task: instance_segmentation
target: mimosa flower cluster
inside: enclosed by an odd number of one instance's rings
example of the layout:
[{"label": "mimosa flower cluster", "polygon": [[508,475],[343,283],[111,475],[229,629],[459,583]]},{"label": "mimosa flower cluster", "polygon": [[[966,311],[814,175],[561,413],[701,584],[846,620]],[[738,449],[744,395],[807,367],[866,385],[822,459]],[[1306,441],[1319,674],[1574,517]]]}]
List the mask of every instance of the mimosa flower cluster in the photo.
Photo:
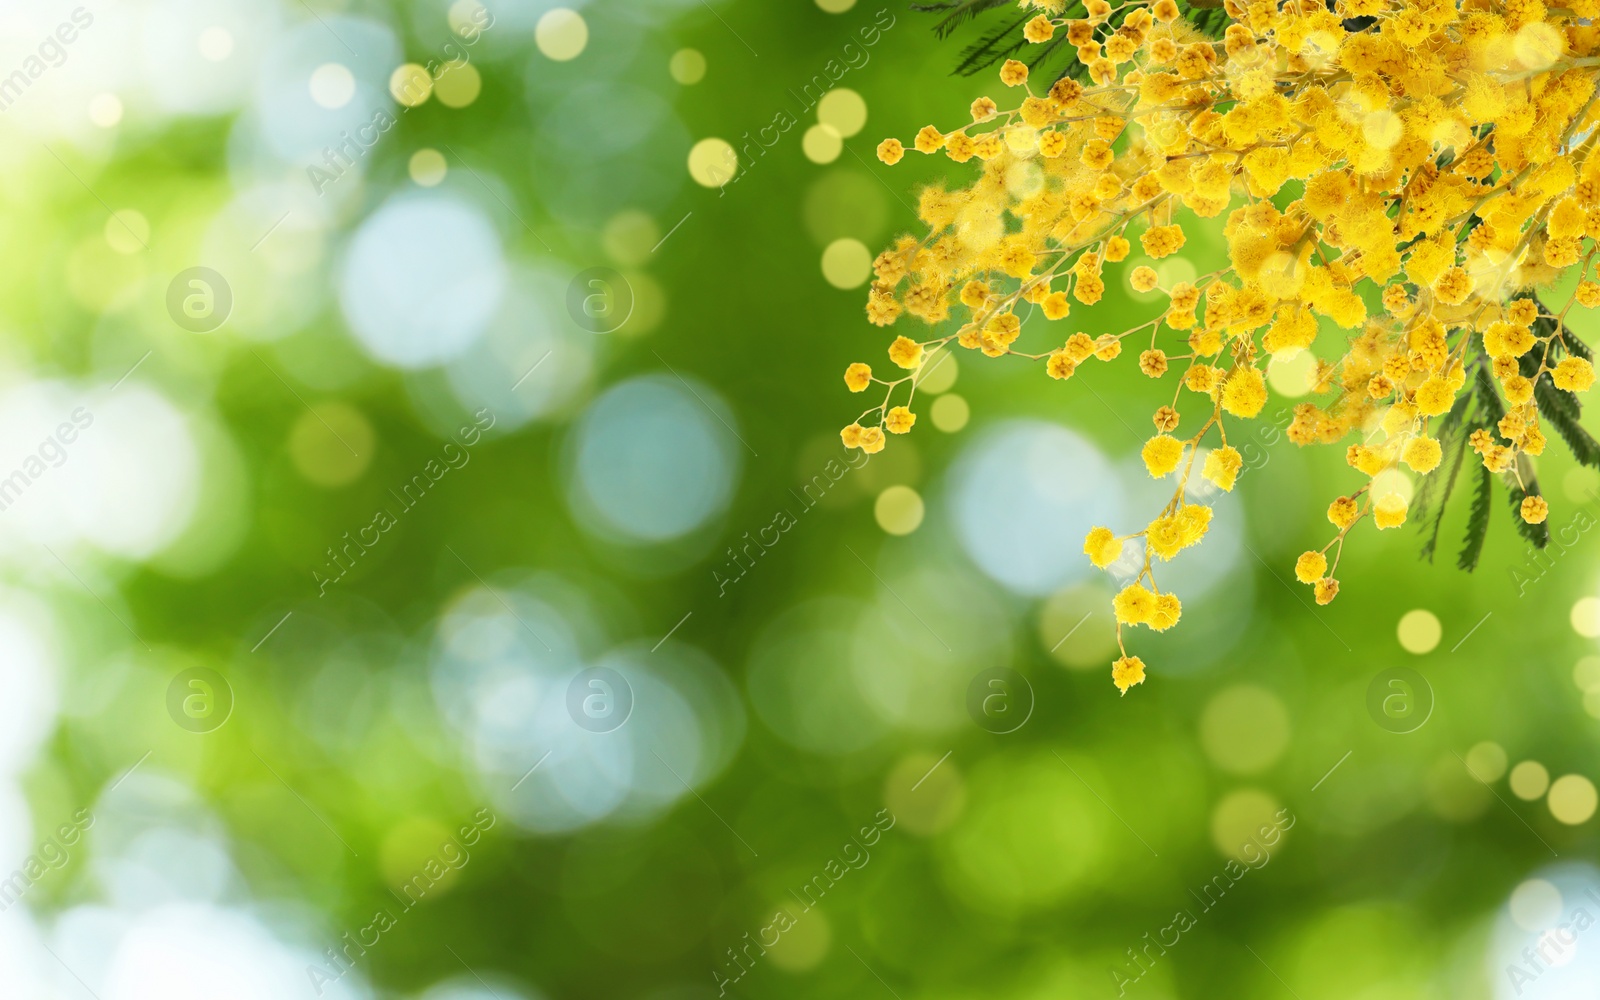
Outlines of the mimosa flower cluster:
[{"label": "mimosa flower cluster", "polygon": [[[1007,59],[999,73],[1004,96],[973,101],[969,121],[882,142],[877,156],[891,166],[913,151],[977,165],[969,187],[929,185],[918,196],[925,236],[904,235],[877,257],[866,312],[871,324],[891,327],[907,315],[936,330],[898,335],[888,347],[889,378],[858,362],[844,373],[851,392],[883,387],[884,399],[841,431],[844,445],[874,453],[915,425],[915,381],[938,351],[960,349],[1039,362],[1058,381],[1131,353],[1143,375],[1173,384],[1141,455],[1151,477],[1173,479],[1173,498],[1138,532],[1095,526],[1083,547],[1095,567],[1111,566],[1131,539],[1142,539],[1143,566],[1114,599],[1120,652],[1111,679],[1122,692],[1145,679],[1145,665],[1125,644],[1132,628],[1169,629],[1182,617],[1180,596],[1160,588],[1154,569],[1205,538],[1212,511],[1190,499],[1192,475],[1231,492],[1244,464],[1228,433],[1261,412],[1269,397],[1266,362],[1336,341],[1338,361],[1318,361],[1310,381],[1318,401],[1297,404],[1287,434],[1294,443],[1345,446],[1352,490],[1329,503],[1330,541],[1298,557],[1293,573],[1325,605],[1340,591],[1336,573],[1345,538],[1364,521],[1383,531],[1407,522],[1407,498],[1373,489],[1378,475],[1399,465],[1421,477],[1458,471],[1466,450],[1507,484],[1529,526],[1549,515],[1531,472],[1552,425],[1596,379],[1587,348],[1564,324],[1570,308],[1600,306],[1600,286],[1590,271],[1600,233],[1600,176],[1595,99],[1600,60],[1600,0],[1547,8],[1541,0],[1337,0],[1226,0],[1227,30],[1216,41],[1195,30],[1173,0],[1087,1],[1084,20],[1062,16],[1067,0],[1021,0],[1038,13],[1025,26],[1029,43],[1074,46],[1086,83],[1068,75],[1040,86],[1024,63]],[[1182,221],[1223,217],[1227,266],[1168,284],[1150,263],[1128,259],[1135,243],[1151,263],[1183,251]],[[1166,298],[1155,319],[1119,333],[1086,333],[1073,312],[1101,301],[1108,277]],[[1036,311],[1066,328],[1031,322],[1025,345],[1022,321]]]}]

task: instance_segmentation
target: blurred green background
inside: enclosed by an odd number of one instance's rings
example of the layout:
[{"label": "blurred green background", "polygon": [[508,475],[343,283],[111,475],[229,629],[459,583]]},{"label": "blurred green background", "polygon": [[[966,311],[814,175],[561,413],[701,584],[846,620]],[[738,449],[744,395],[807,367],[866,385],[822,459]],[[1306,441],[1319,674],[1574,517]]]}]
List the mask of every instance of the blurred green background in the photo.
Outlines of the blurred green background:
[{"label": "blurred green background", "polygon": [[[936,40],[929,15],[867,1],[697,2],[113,0],[0,9],[5,389],[0,396],[0,981],[7,996],[106,1000],[419,996],[434,1000],[750,997],[1594,997],[1600,990],[1594,765],[1600,698],[1595,476],[1551,449],[1541,465],[1558,546],[1534,557],[1498,506],[1485,562],[1469,577],[1451,566],[1464,512],[1447,517],[1437,565],[1419,562],[1417,531],[1358,532],[1344,552],[1339,600],[1319,609],[1290,573],[1296,554],[1326,539],[1325,504],[1356,485],[1338,449],[1301,452],[1280,437],[1311,357],[1273,369],[1274,400],[1242,443],[1249,472],[1217,505],[1211,536],[1165,575],[1186,603],[1180,628],[1130,638],[1151,676],[1121,699],[1110,682],[1112,578],[1089,568],[1080,544],[1091,523],[1136,531],[1164,499],[1136,458],[1165,394],[1125,358],[1058,384],[1035,367],[966,353],[940,361],[919,393],[917,430],[866,463],[836,436],[861,406],[839,377],[849,361],[880,363],[891,335],[864,322],[866,260],[914,222],[915,189],[966,168],[916,156],[890,171],[872,156],[879,139],[964,120],[967,103],[999,85],[949,76],[963,39]],[[1106,301],[1050,331],[1030,320],[1023,347],[1127,328],[1159,307],[1125,288],[1138,254],[1110,270]],[[1196,224],[1168,279],[1208,270],[1223,251],[1217,225]],[[1343,354],[1333,330],[1315,353]]]}]

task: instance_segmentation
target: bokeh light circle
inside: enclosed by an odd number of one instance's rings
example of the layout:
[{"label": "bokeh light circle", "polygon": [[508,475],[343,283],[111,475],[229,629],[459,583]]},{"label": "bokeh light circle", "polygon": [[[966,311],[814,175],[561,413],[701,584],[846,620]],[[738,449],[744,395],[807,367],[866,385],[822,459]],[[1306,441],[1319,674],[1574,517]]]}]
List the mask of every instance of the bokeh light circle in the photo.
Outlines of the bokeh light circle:
[{"label": "bokeh light circle", "polygon": [[1555,780],[1549,788],[1547,802],[1552,815],[1560,822],[1567,825],[1579,825],[1589,820],[1595,813],[1598,799],[1595,785],[1589,778],[1579,774],[1567,774]]},{"label": "bokeh light circle", "polygon": [[836,288],[845,289],[857,288],[866,282],[871,275],[872,257],[871,251],[860,241],[849,238],[842,238],[831,243],[824,251],[821,262],[821,269],[825,280]]},{"label": "bokeh light circle", "polygon": [[1043,597],[1074,580],[1087,576],[1090,568],[1082,552],[1083,538],[1093,525],[1110,523],[1123,509],[1123,490],[1114,471],[1093,445],[1073,431],[1052,423],[1016,421],[1003,424],[968,442],[950,471],[950,515],[961,546],[985,574],[1017,593]]},{"label": "bokeh light circle", "polygon": [[441,104],[452,109],[465,108],[477,100],[482,88],[482,77],[476,67],[469,63],[463,63],[459,65],[446,66],[434,83],[434,92]]},{"label": "bokeh light circle", "polygon": [[1545,795],[1549,787],[1550,781],[1548,771],[1543,764],[1533,760],[1526,760],[1517,764],[1510,772],[1509,783],[1511,790],[1517,797],[1527,801],[1535,800]]},{"label": "bokeh light circle", "polygon": [[723,139],[711,137],[699,141],[692,147],[688,157],[688,168],[693,181],[705,187],[719,187],[731,181],[738,172],[738,157],[733,147]]},{"label": "bokeh light circle", "polygon": [[889,534],[899,536],[911,534],[922,524],[925,508],[921,495],[913,488],[903,485],[896,485],[886,489],[879,494],[874,504],[874,516],[880,527]]},{"label": "bokeh light circle", "polygon": [[822,124],[830,126],[842,137],[849,138],[859,133],[867,122],[867,104],[860,94],[848,88],[837,88],[822,96],[817,106],[818,121]]},{"label": "bokeh light circle", "polygon": [[969,421],[971,412],[970,406],[962,396],[948,393],[937,398],[930,408],[930,418],[937,429],[945,433],[956,433],[963,429]]},{"label": "bokeh light circle", "polygon": [[1231,792],[1218,801],[1212,812],[1210,826],[1213,845],[1223,856],[1243,861],[1247,856],[1246,846],[1257,844],[1262,828],[1277,825],[1278,802],[1270,794],[1256,788],[1242,788]]},{"label": "bokeh light circle", "polygon": [[1520,928],[1531,932],[1541,932],[1550,928],[1560,916],[1564,906],[1561,892],[1551,882],[1538,878],[1526,880],[1516,886],[1512,892],[1508,903],[1510,915]]},{"label": "bokeh light circle", "polygon": [[707,68],[706,58],[698,49],[684,48],[675,52],[669,61],[669,72],[674,81],[682,85],[695,85],[704,78]]},{"label": "bokeh light circle", "polygon": [[347,66],[337,62],[328,62],[317,67],[310,76],[308,83],[309,92],[314,102],[322,108],[333,110],[346,106],[356,94],[356,79]]},{"label": "bokeh light circle", "polygon": [[572,433],[574,459],[567,502],[581,521],[625,542],[656,543],[678,538],[701,527],[726,508],[740,466],[739,443],[731,429],[735,418],[712,389],[667,375],[633,378],[612,387],[588,405]]},{"label": "bokeh light circle", "polygon": [[444,194],[418,194],[392,198],[362,224],[351,240],[339,279],[339,301],[353,334],[373,358],[404,368],[421,368],[454,358],[473,343],[498,307],[504,287],[505,267],[499,237],[478,208]]},{"label": "bokeh light circle", "polygon": [[448,174],[448,164],[443,154],[434,148],[422,148],[413,153],[408,162],[408,174],[415,183],[423,187],[435,187],[443,181]]},{"label": "bokeh light circle", "polygon": [[587,21],[577,11],[559,7],[548,10],[538,21],[535,32],[535,41],[540,52],[553,61],[569,61],[578,57],[586,48],[589,37]]},{"label": "bokeh light circle", "polygon": [[1442,626],[1436,615],[1425,609],[1416,609],[1406,613],[1400,620],[1397,626],[1397,637],[1402,647],[1413,654],[1421,655],[1430,652],[1439,645],[1442,635]]},{"label": "bokeh light circle", "polygon": [[1281,699],[1266,689],[1252,685],[1236,685],[1220,692],[1207,703],[1200,718],[1200,741],[1208,757],[1222,770],[1238,774],[1254,774],[1265,770],[1278,760],[1288,745],[1291,729],[1288,713]]},{"label": "bokeh light circle", "polygon": [[1583,596],[1573,604],[1570,614],[1570,619],[1573,629],[1580,635],[1586,638],[1600,638],[1600,598],[1593,596]]},{"label": "bokeh light circle", "polygon": [[1491,741],[1485,741],[1474,745],[1467,753],[1464,759],[1469,773],[1479,781],[1487,784],[1497,781],[1506,774],[1509,759],[1504,749],[1498,744]]},{"label": "bokeh light circle", "polygon": [[814,163],[821,164],[831,163],[840,157],[843,147],[842,140],[838,132],[831,125],[819,124],[808,128],[802,138],[802,150],[807,159]]}]

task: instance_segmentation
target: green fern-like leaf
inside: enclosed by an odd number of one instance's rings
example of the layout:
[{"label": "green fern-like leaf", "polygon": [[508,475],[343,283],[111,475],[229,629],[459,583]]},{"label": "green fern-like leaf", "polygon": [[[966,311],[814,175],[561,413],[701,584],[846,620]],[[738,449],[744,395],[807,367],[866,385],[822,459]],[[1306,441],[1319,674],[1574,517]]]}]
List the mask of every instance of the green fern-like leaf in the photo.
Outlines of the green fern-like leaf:
[{"label": "green fern-like leaf", "polygon": [[[1023,36],[1023,26],[1036,15],[1031,11],[1019,18],[985,30],[978,40],[965,46],[953,72],[957,75],[973,76],[1032,47]],[[911,5],[911,10],[945,15],[933,24],[934,33],[942,40],[949,38],[965,27],[976,24],[992,12],[1001,8],[1017,9],[1011,0],[936,0]],[[1088,68],[1077,59],[1076,50],[1063,42],[1066,33],[1061,32],[1051,42],[1037,47],[1042,50],[1026,59],[1032,72],[1044,74],[1052,83],[1063,76],[1085,81]],[[1180,11],[1191,26],[1207,37],[1221,38],[1231,20],[1218,0],[1179,0]],[[1082,0],[1072,0],[1060,15],[1072,19],[1081,19],[1088,16]],[[1112,30],[1118,28],[1129,9],[1118,9],[1106,24]]]},{"label": "green fern-like leaf", "polygon": [[1487,469],[1478,465],[1476,486],[1469,513],[1469,518],[1462,549],[1458,557],[1458,568],[1468,572],[1473,571],[1478,564],[1487,535],[1490,515],[1490,497],[1492,490],[1492,476]]},{"label": "green fern-like leaf", "polygon": [[1539,485],[1530,459],[1520,452],[1517,456],[1517,470],[1521,477],[1521,484],[1516,477],[1507,474],[1506,478],[1512,510],[1513,522],[1522,536],[1536,548],[1543,549],[1550,543],[1548,523],[1530,524],[1521,517],[1521,505],[1524,497],[1540,495]]},{"label": "green fern-like leaf", "polygon": [[1600,443],[1579,424],[1575,410],[1563,405],[1562,397],[1571,395],[1557,389],[1544,377],[1535,383],[1534,393],[1542,418],[1555,428],[1578,462],[1591,467],[1600,468]]},{"label": "green fern-like leaf", "polygon": [[1011,0],[944,0],[944,2],[924,3],[914,3],[909,6],[911,10],[924,13],[949,13],[933,26],[933,30],[942,41],[963,24],[976,18],[987,11],[999,7],[1012,5]]},{"label": "green fern-like leaf", "polygon": [[1460,394],[1449,412],[1442,420],[1438,434],[1442,452],[1441,466],[1434,474],[1425,477],[1417,495],[1418,520],[1426,537],[1420,553],[1421,557],[1431,563],[1434,557],[1443,520],[1463,463],[1468,432],[1465,426],[1465,416],[1471,400],[1470,394]]},{"label": "green fern-like leaf", "polygon": [[1029,44],[1023,35],[1021,28],[1029,18],[1025,16],[991,32],[975,43],[963,50],[962,58],[954,72],[959,75],[971,76],[1000,61],[1010,57]]}]

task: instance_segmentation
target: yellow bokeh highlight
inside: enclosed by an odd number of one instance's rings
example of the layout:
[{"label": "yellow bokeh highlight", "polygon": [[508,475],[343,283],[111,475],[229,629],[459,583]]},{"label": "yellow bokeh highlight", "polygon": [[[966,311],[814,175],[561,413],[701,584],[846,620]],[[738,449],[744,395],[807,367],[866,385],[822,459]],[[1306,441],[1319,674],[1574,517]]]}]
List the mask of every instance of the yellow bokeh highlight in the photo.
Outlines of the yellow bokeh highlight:
[{"label": "yellow bokeh highlight", "polygon": [[[379,848],[379,867],[388,885],[403,894],[407,885],[414,885],[413,894],[425,886],[429,894],[445,890],[456,881],[457,869],[449,863],[464,856],[471,849],[455,841],[454,831],[435,820],[425,817],[411,817],[400,822],[384,836]],[[454,843],[454,847],[444,851],[446,843]],[[420,883],[412,882],[419,877],[424,880]],[[436,878],[441,870],[444,874],[442,878]],[[410,894],[404,898],[416,898]]]},{"label": "yellow bokeh highlight", "polygon": [[920,374],[916,377],[915,384],[918,393],[938,394],[946,392],[955,384],[959,370],[959,365],[953,352],[946,350],[927,362]]},{"label": "yellow bokeh highlight", "polygon": [[1524,800],[1531,801],[1543,796],[1549,787],[1549,777],[1547,769],[1540,762],[1529,760],[1518,763],[1510,772],[1509,784],[1513,794]]},{"label": "yellow bokeh highlight", "polygon": [[[776,943],[766,949],[766,956],[779,968],[791,973],[808,971],[821,963],[830,950],[832,936],[830,924],[816,905],[804,910],[798,903],[786,902],[777,907],[788,914],[792,924],[778,936]],[[775,930],[785,925],[769,923],[764,926]]]},{"label": "yellow bokeh highlight", "polygon": [[1508,762],[1506,751],[1497,743],[1490,741],[1483,741],[1470,748],[1465,757],[1465,763],[1470,774],[1479,781],[1489,783],[1499,780],[1506,773]]},{"label": "yellow bokeh highlight", "polygon": [[589,31],[585,19],[576,11],[566,8],[553,8],[545,13],[536,24],[535,41],[540,52],[553,61],[570,61],[582,53],[588,43]]},{"label": "yellow bokeh highlight", "polygon": [[1288,745],[1291,727],[1287,710],[1277,696],[1263,688],[1252,685],[1237,685],[1221,691],[1209,701],[1202,712],[1199,727],[1200,742],[1208,758],[1222,770],[1238,774],[1254,774],[1264,770],[1277,761]]},{"label": "yellow bokeh highlight", "polygon": [[707,60],[700,51],[692,48],[684,48],[675,52],[669,61],[669,73],[674,81],[682,85],[693,85],[699,83],[705,76],[707,69]]},{"label": "yellow bokeh highlight", "polygon": [[1290,354],[1273,355],[1267,366],[1267,380],[1273,391],[1285,397],[1296,398],[1307,395],[1312,389],[1311,381],[1316,372],[1317,358],[1311,351],[1302,349]]},{"label": "yellow bokeh highlight", "polygon": [[1587,638],[1600,637],[1600,598],[1585,596],[1574,603],[1570,613],[1570,621],[1573,628],[1578,634]]},{"label": "yellow bokeh highlight", "polygon": [[1587,777],[1577,774],[1567,774],[1556,780],[1549,788],[1547,804],[1553,816],[1560,822],[1567,825],[1577,825],[1585,822],[1595,814],[1598,799],[1595,785]]},{"label": "yellow bokeh highlight", "polygon": [[447,11],[447,21],[452,31],[464,37],[471,37],[473,33],[483,30],[482,26],[488,21],[487,8],[478,0],[457,0]]},{"label": "yellow bokeh highlight", "polygon": [[406,107],[415,107],[425,103],[432,94],[433,80],[425,68],[415,63],[408,63],[400,66],[392,73],[389,82],[390,93],[397,102]]},{"label": "yellow bokeh highlight", "polygon": [[839,157],[843,148],[842,140],[837,130],[825,123],[809,127],[802,137],[802,150],[807,159],[818,164],[831,163]]},{"label": "yellow bokeh highlight", "polygon": [[639,209],[626,209],[615,214],[606,223],[601,234],[602,246],[614,262],[626,267],[635,267],[647,260],[660,240],[662,235],[652,216]]},{"label": "yellow bokeh highlight", "polygon": [[447,66],[434,82],[434,91],[441,104],[451,108],[463,108],[473,103],[478,97],[482,88],[482,79],[478,70],[468,62],[455,66]]},{"label": "yellow bokeh highlight", "polygon": [[917,753],[904,758],[890,772],[885,780],[884,795],[886,806],[896,820],[896,829],[919,836],[932,836],[949,827],[960,815],[966,801],[965,783],[953,759],[942,760],[932,754]]},{"label": "yellow bokeh highlight", "polygon": [[[1117,647],[1114,619],[1106,609],[1112,593],[1099,582],[1087,582],[1070,586],[1051,595],[1041,608],[1038,629],[1040,643],[1050,656],[1067,667],[1078,670],[1101,670],[1112,657]],[[939,402],[956,397],[945,396]]]},{"label": "yellow bokeh highlight", "polygon": [[688,159],[688,166],[691,177],[699,184],[706,187],[718,187],[732,180],[738,169],[738,156],[733,147],[723,139],[711,137],[699,141],[692,147]]},{"label": "yellow bokeh highlight", "polygon": [[1398,494],[1408,505],[1414,497],[1415,485],[1410,474],[1396,467],[1391,467],[1378,473],[1372,480],[1371,495],[1375,497],[1381,497],[1391,493]]},{"label": "yellow bokeh highlight", "polygon": [[623,276],[633,290],[634,296],[633,311],[624,325],[616,331],[620,336],[631,337],[648,333],[657,327],[665,316],[668,303],[667,294],[663,285],[644,271],[627,271]]},{"label": "yellow bokeh highlight", "polygon": [[122,209],[109,216],[104,228],[105,237],[109,246],[118,253],[127,254],[137,253],[147,249],[151,230],[149,222],[142,213],[134,209]]},{"label": "yellow bokeh highlight", "polygon": [[315,485],[327,488],[343,486],[359,478],[369,465],[373,454],[375,435],[371,424],[359,410],[343,402],[329,401],[313,405],[297,419],[289,435],[288,448],[292,462],[300,474]]},{"label": "yellow bokeh highlight", "polygon": [[830,243],[822,255],[821,268],[825,280],[836,288],[851,289],[865,284],[871,274],[872,252],[860,241],[849,238],[841,238]]},{"label": "yellow bokeh highlight", "polygon": [[1516,34],[1513,41],[1513,50],[1519,63],[1528,70],[1543,70],[1551,66],[1564,52],[1565,40],[1560,30],[1540,19],[1524,25]]},{"label": "yellow bokeh highlight", "polygon": [[422,148],[413,153],[408,162],[408,173],[413,182],[424,187],[434,187],[443,181],[448,171],[447,161],[442,153],[433,148]]},{"label": "yellow bokeh highlight", "polygon": [[1426,609],[1415,609],[1402,616],[1397,626],[1397,637],[1401,646],[1409,652],[1420,655],[1430,652],[1437,647],[1442,637],[1442,626],[1436,615]]},{"label": "yellow bokeh highlight", "polygon": [[1437,815],[1446,820],[1459,823],[1469,822],[1481,816],[1493,800],[1490,787],[1470,774],[1458,753],[1450,752],[1439,755],[1426,773],[1424,789],[1428,804]]},{"label": "yellow bokeh highlight", "polygon": [[1210,828],[1213,844],[1222,856],[1245,861],[1244,845],[1251,844],[1253,849],[1262,827],[1273,827],[1279,807],[1278,802],[1266,792],[1250,787],[1232,792],[1219,801],[1211,815]]},{"label": "yellow bokeh highlight", "polygon": [[897,485],[883,490],[876,499],[874,506],[874,516],[880,527],[890,535],[903,536],[912,533],[919,527],[925,517],[925,505],[919,493],[909,486]]},{"label": "yellow bokeh highlight", "polygon": [[956,433],[963,429],[970,420],[970,406],[964,398],[956,394],[946,394],[937,398],[930,408],[930,418],[937,429],[946,433]]},{"label": "yellow bokeh highlight", "polygon": [[859,133],[866,124],[868,111],[866,102],[856,91],[846,88],[836,88],[823,96],[817,106],[818,121],[835,129],[842,137],[849,138]]},{"label": "yellow bokeh highlight", "polygon": [[1573,671],[1574,684],[1581,690],[1586,692],[1600,687],[1600,656],[1591,655],[1580,658],[1575,665]]}]

